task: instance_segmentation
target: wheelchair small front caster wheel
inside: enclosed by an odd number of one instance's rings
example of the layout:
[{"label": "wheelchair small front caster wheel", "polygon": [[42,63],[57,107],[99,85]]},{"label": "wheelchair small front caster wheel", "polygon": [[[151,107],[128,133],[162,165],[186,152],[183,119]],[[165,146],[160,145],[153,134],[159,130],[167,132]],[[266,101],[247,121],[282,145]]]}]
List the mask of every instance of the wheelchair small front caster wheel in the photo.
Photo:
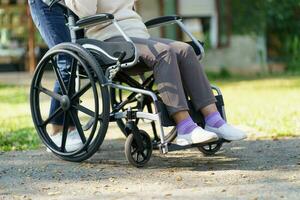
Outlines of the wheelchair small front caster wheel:
[{"label": "wheelchair small front caster wheel", "polygon": [[152,153],[152,142],[150,137],[145,131],[141,130],[139,130],[139,133],[142,140],[142,147],[139,148],[137,143],[134,137],[134,134],[130,134],[127,138],[125,144],[125,155],[129,163],[136,167],[142,167],[150,160]]},{"label": "wheelchair small front caster wheel", "polygon": [[217,153],[221,148],[223,143],[221,141],[220,143],[210,144],[204,146],[198,147],[198,150],[206,156],[212,156],[216,154],[214,153]]}]

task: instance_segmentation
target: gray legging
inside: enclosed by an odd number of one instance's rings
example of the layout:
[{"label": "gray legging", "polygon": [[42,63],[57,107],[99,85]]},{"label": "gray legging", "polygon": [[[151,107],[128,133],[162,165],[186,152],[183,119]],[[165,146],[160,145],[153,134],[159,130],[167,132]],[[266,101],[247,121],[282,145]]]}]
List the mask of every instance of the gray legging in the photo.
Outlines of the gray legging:
[{"label": "gray legging", "polygon": [[[199,62],[195,53],[192,47],[186,43],[168,39],[156,38],[143,39],[141,38],[132,38],[133,42],[136,44],[140,57],[147,66],[152,68],[157,86],[162,99],[165,105],[167,105],[169,114],[172,115],[180,111],[188,110],[188,107],[184,91],[184,87],[191,99],[196,109],[199,110],[208,105],[215,103],[216,100],[212,92],[211,87],[203,68]],[[124,40],[120,37],[114,37],[105,41],[114,42]]]}]

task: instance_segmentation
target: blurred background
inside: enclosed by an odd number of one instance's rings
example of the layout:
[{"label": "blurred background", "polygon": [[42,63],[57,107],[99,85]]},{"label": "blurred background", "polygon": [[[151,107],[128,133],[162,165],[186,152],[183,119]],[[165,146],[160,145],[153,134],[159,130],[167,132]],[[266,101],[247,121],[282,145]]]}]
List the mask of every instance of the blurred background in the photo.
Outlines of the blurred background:
[{"label": "blurred background", "polygon": [[[182,16],[187,27],[197,38],[205,42],[206,56],[203,63],[211,81],[223,90],[227,107],[229,121],[242,127],[257,138],[263,137],[300,136],[300,105],[299,101],[300,83],[299,77],[300,67],[300,0],[208,0],[140,0],[136,8],[145,21],[157,16],[177,14]],[[27,0],[0,0],[0,146],[0,150],[35,148],[39,145],[31,120],[29,111],[28,94],[31,77],[37,62],[47,50],[47,48],[33,24],[28,9]],[[151,30],[152,36],[166,37],[178,40],[186,40],[186,36],[175,26],[171,25],[163,28]]]},{"label": "blurred background", "polygon": [[[150,1],[142,0],[138,2],[138,12],[143,16],[144,20],[163,15],[176,14],[180,15],[184,18],[184,22],[193,33],[200,39],[205,41],[206,47],[208,53],[204,63],[207,70],[218,71],[224,69],[234,73],[267,73],[291,71],[297,71],[297,65],[300,61],[300,22],[300,6],[299,0],[290,0],[280,1],[270,0],[266,1],[262,0],[246,0],[242,1],[236,0],[152,0]],[[46,47],[31,21],[26,0],[0,0],[0,71],[33,71],[37,60],[45,53]],[[167,37],[179,40],[185,40],[186,36],[174,27],[170,27],[158,29],[152,33],[157,36]]]}]

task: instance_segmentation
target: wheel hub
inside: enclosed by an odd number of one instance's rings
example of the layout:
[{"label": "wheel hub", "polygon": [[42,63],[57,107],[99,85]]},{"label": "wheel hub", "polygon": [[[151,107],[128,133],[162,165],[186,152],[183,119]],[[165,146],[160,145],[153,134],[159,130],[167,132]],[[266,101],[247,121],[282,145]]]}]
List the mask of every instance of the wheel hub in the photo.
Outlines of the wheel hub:
[{"label": "wheel hub", "polygon": [[64,111],[68,110],[70,107],[71,106],[69,97],[67,95],[63,95],[60,101],[61,106]]}]

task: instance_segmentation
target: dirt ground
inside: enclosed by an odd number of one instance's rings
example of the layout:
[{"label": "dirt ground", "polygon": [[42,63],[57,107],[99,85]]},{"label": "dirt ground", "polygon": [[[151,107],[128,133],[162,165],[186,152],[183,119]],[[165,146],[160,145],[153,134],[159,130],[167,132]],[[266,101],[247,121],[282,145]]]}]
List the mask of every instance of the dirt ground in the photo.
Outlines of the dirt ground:
[{"label": "dirt ground", "polygon": [[300,138],[289,138],[277,140],[249,140],[227,144],[213,157],[205,157],[196,149],[169,153],[168,155],[161,155],[156,151],[147,166],[141,169],[133,168],[126,160],[124,154],[124,140],[119,132],[109,133],[102,147],[90,160],[80,163],[65,162],[46,152],[44,147],[38,150],[19,152],[0,152],[0,199],[73,199],[185,199],[247,199],[251,200],[262,199],[300,199]]}]

